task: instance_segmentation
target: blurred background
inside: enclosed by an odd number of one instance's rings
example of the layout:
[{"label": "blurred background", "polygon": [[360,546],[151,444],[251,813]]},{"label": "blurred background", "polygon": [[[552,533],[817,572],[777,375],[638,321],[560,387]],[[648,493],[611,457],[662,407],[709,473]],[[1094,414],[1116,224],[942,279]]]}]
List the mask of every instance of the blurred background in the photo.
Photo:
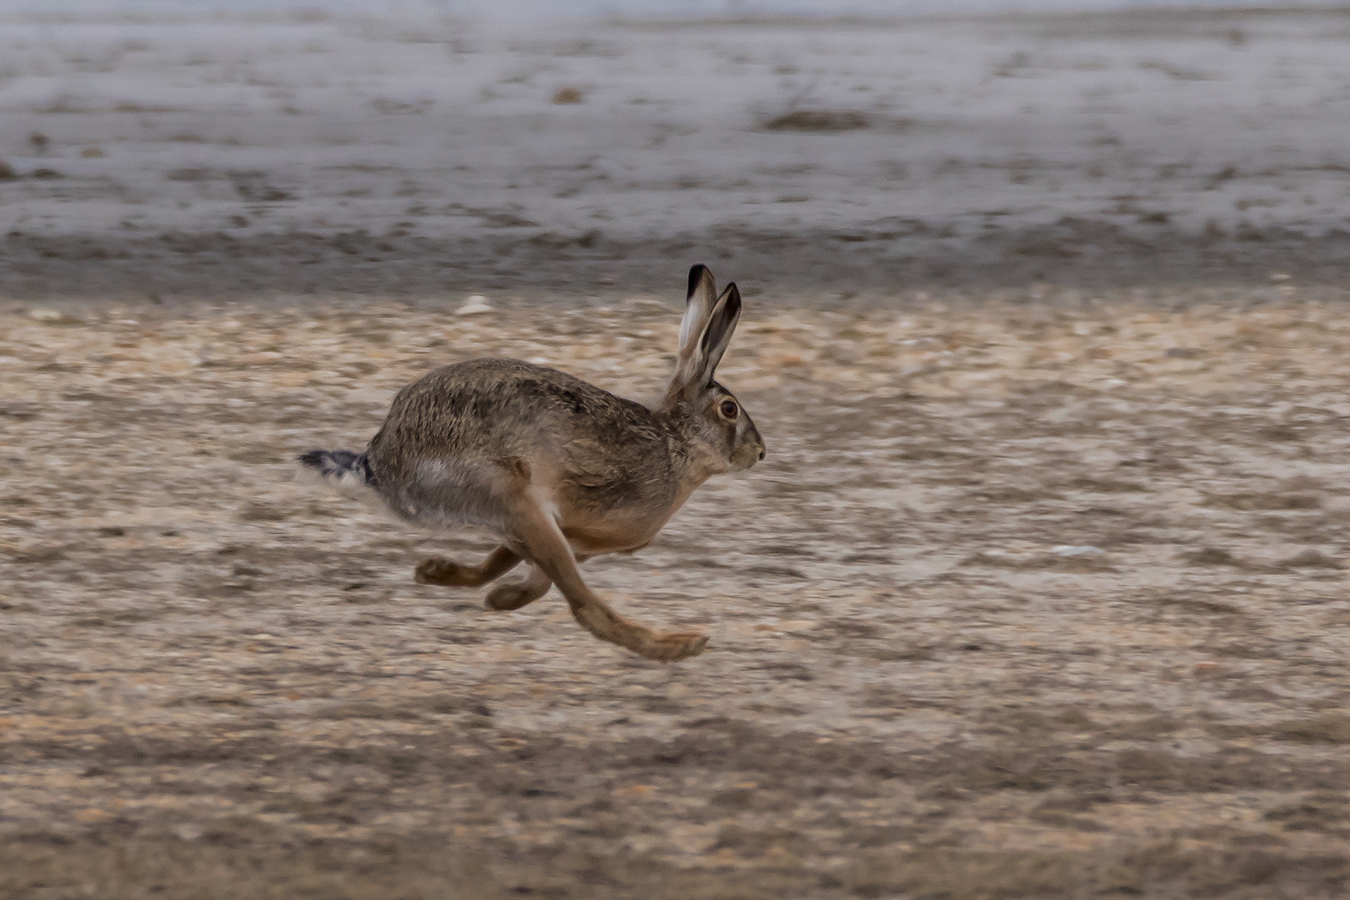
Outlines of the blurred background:
[{"label": "blurred background", "polygon": [[[561,7],[546,0],[510,0],[493,4],[483,0],[385,0],[373,3],[356,0],[285,0],[281,3],[264,0],[68,0],[45,4],[32,0],[14,0],[8,6],[13,12],[51,14],[142,14],[154,12],[204,13],[267,12],[306,10],[397,16],[444,15],[502,18],[521,16],[543,16],[555,18],[584,18],[616,15],[640,17],[683,18],[737,15],[902,15],[944,13],[1064,11],[1180,7],[1249,8],[1253,5],[1223,0],[996,0],[819,0],[810,3],[805,0],[584,0]],[[1261,4],[1261,9],[1306,5],[1287,1]]]},{"label": "blurred background", "polygon": [[917,286],[1156,283],[1193,279],[1239,284],[1281,273],[1327,282],[1345,271],[1349,158],[1342,129],[1349,105],[1350,6],[1121,5],[1104,2],[833,3],[600,0],[559,8],[540,2],[180,2],[176,0],[15,0],[0,11],[0,159],[5,167],[0,289],[10,294],[247,295],[320,291],[394,295],[483,287],[543,297],[555,288],[591,292],[667,285],[670,259],[736,259],[748,282],[879,295]]}]

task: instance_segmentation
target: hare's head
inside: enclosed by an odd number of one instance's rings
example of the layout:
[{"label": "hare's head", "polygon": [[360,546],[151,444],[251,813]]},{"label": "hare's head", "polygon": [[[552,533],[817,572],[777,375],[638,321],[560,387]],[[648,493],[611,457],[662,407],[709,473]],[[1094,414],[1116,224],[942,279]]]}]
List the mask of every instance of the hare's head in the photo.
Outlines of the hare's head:
[{"label": "hare's head", "polygon": [[682,322],[676,370],[662,407],[663,411],[677,420],[685,433],[712,465],[723,471],[747,469],[765,457],[765,445],[752,420],[731,392],[714,380],[715,370],[729,344],[741,312],[741,300],[736,285],[730,284],[718,296],[712,275],[704,265],[694,265],[690,270],[687,309]]}]

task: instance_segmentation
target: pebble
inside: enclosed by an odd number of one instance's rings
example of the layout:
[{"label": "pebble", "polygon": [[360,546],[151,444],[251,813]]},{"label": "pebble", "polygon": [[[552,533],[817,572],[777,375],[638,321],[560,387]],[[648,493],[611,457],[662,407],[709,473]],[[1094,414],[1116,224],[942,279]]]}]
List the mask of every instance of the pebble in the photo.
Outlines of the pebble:
[{"label": "pebble", "polygon": [[455,315],[462,316],[476,315],[493,312],[493,307],[488,303],[488,298],[482,295],[475,294],[468,297],[464,303],[455,311]]},{"label": "pebble", "polygon": [[1105,555],[1105,551],[1093,545],[1061,545],[1053,548],[1051,552],[1058,556],[1068,558],[1091,557],[1099,557]]}]

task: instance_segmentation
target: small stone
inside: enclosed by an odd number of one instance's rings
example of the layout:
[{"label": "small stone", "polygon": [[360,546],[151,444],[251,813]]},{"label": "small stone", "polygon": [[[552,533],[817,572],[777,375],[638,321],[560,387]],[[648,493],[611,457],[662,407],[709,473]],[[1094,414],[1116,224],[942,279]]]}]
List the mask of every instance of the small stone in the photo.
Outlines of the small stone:
[{"label": "small stone", "polygon": [[1283,561],[1279,564],[1286,568],[1316,568],[1339,569],[1344,568],[1337,560],[1316,549],[1309,548]]},{"label": "small stone", "polygon": [[839,132],[868,128],[871,122],[864,113],[853,110],[830,110],[795,110],[775,117],[763,123],[763,129],[771,131],[824,132]]},{"label": "small stone", "polygon": [[44,322],[56,322],[63,319],[63,314],[58,310],[47,307],[36,307],[29,310],[29,317],[37,321]]},{"label": "small stone", "polygon": [[463,316],[478,315],[492,312],[493,308],[489,303],[486,296],[476,294],[468,297],[464,303],[455,311],[456,315]]},{"label": "small stone", "polygon": [[1106,555],[1104,550],[1092,545],[1062,545],[1052,548],[1051,552],[1057,556],[1064,558],[1093,558]]},{"label": "small stone", "polygon": [[1190,564],[1194,565],[1227,566],[1241,567],[1245,564],[1226,549],[1213,547],[1206,547],[1199,550],[1182,553],[1180,557]]},{"label": "small stone", "polygon": [[75,819],[80,822],[89,824],[94,823],[99,823],[107,821],[114,816],[106,810],[93,807],[83,809],[79,810],[75,813]]}]

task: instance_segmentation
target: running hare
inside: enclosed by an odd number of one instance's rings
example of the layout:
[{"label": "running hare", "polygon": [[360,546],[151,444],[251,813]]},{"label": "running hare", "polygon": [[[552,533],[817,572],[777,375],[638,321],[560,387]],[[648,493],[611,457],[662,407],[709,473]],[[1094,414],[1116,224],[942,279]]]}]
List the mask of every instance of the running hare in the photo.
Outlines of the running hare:
[{"label": "running hare", "polygon": [[718,295],[707,267],[692,266],[675,373],[660,408],[650,409],[559,371],[507,359],[479,359],[437,369],[397,393],[385,422],[364,452],[312,450],[298,459],[333,480],[369,487],[400,517],[424,526],[478,525],[496,533],[502,543],[475,567],[433,557],[416,566],[418,583],[476,588],[499,577],[523,560],[531,567],[523,581],[501,584],[488,592],[488,608],[515,610],[543,596],[556,583],[578,622],[593,634],[654,660],[673,661],[702,653],[708,638],[695,632],[657,633],[617,615],[582,579],[577,564],[599,554],[636,551],[646,546],[693,491],[712,474],[748,468],[765,456],[765,445],[749,416],[713,376],[737,325],[742,303],[734,283]]}]

